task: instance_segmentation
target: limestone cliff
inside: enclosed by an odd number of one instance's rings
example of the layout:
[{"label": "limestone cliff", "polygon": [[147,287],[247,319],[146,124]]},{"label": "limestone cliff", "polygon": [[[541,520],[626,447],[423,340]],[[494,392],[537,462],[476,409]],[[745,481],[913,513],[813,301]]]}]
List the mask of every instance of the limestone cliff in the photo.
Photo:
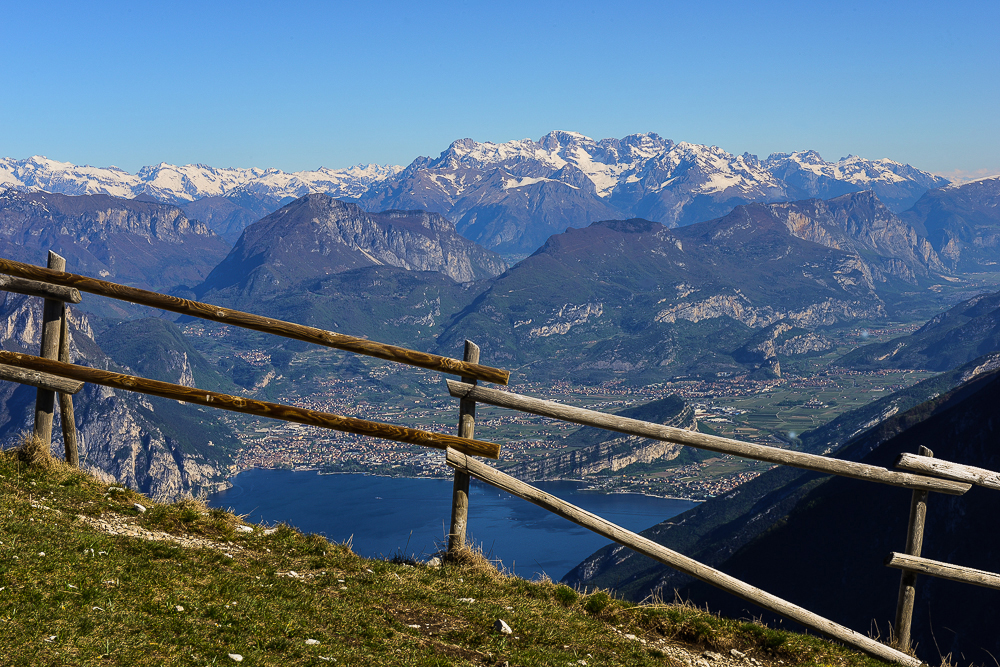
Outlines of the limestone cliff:
[{"label": "limestone cliff", "polygon": [[[235,436],[212,416],[200,413],[194,407],[87,383],[73,398],[79,440],[81,465],[95,473],[112,476],[121,483],[155,497],[171,498],[228,488],[227,478]],[[5,349],[33,354],[38,352],[41,324],[41,300],[0,291],[0,344]],[[0,446],[6,448],[18,444],[21,433],[32,429],[36,388],[0,381]],[[134,371],[118,364],[104,353],[97,344],[86,314],[70,308],[71,359],[74,363],[129,373]],[[64,450],[60,418],[57,410],[52,446],[53,454],[61,459]],[[185,356],[177,365],[178,382],[191,374]]]},{"label": "limestone cliff", "polygon": [[[678,444],[586,428],[567,438],[567,444],[571,447],[577,442],[583,446],[529,462],[518,464],[504,470],[509,474],[524,480],[540,480],[584,477],[606,471],[614,472],[636,463],[648,463],[661,459],[671,460],[679,455],[684,446]],[[672,396],[640,407],[619,413],[625,416],[687,429],[694,429],[696,425],[693,409],[677,397]],[[599,440],[592,444],[584,444],[589,440]]]}]

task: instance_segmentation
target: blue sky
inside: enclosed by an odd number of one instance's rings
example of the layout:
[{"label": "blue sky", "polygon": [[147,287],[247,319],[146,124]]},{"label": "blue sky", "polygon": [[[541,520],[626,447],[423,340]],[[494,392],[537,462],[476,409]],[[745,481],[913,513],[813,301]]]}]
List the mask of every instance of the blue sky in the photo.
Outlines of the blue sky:
[{"label": "blue sky", "polygon": [[21,158],[36,154],[79,164],[116,165],[130,171],[158,162],[273,167],[289,171],[372,162],[406,164],[419,155],[437,155],[457,138],[502,142],[566,128],[598,139],[643,132],[760,155],[813,148],[832,161],[851,152],[869,158],[890,157],[938,173],[1000,174],[1000,2],[578,2],[428,3],[406,2],[97,2],[10,3],[0,24],[6,64],[0,111],[0,156]]}]

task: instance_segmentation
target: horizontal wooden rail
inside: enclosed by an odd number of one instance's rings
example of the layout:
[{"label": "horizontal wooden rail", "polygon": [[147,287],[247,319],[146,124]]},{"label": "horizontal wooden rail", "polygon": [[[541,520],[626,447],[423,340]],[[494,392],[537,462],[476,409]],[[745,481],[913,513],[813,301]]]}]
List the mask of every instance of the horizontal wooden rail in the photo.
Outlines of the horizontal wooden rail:
[{"label": "horizontal wooden rail", "polygon": [[845,644],[881,659],[913,667],[921,665],[921,661],[737,579],[665,547],[494,469],[459,452],[449,449],[446,458],[447,464],[482,481],[537,505],[579,525],[686,574],[726,591],[783,617],[815,630]]},{"label": "horizontal wooden rail", "polygon": [[963,566],[959,566],[915,556],[893,552],[885,559],[885,565],[891,567],[925,574],[958,582],[967,583],[1000,590],[1000,575],[993,573]]},{"label": "horizontal wooden rail", "polygon": [[497,459],[501,448],[498,444],[388,424],[230,395],[56,361],[18,353],[0,350],[0,363],[11,365],[116,388],[221,409],[316,426],[324,428],[440,449],[451,447],[469,454]]},{"label": "horizontal wooden rail", "polygon": [[0,364],[0,380],[4,380],[28,385],[64,394],[75,394],[82,388],[84,383],[58,376],[18,367]]},{"label": "horizontal wooden rail", "polygon": [[570,406],[509,392],[448,380],[447,385],[452,396],[608,430],[687,445],[716,452],[773,463],[792,466],[818,472],[877,482],[912,489],[930,490],[958,496],[967,492],[972,485],[930,477],[898,472],[866,464],[749,443]]},{"label": "horizontal wooden rail", "polygon": [[993,489],[1000,490],[1000,473],[986,469],[970,466],[914,454],[904,453],[897,458],[895,467],[900,469],[978,485]]},{"label": "horizontal wooden rail", "polygon": [[80,291],[75,288],[49,284],[49,283],[26,279],[8,275],[0,275],[0,290],[14,292],[31,296],[36,296],[53,300],[74,303],[80,303],[82,299]]},{"label": "horizontal wooden rail", "polygon": [[0,273],[75,288],[80,291],[263,332],[405,364],[499,384],[508,384],[510,372],[504,370],[386,344],[226,308],[126,286],[75,274],[50,270],[0,257]]}]

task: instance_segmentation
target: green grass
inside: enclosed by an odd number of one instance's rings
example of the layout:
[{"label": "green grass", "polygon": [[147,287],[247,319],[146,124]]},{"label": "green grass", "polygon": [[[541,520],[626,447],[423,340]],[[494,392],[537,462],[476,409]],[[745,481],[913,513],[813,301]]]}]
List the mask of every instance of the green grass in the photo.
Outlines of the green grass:
[{"label": "green grass", "polygon": [[[547,581],[531,582],[499,572],[478,553],[468,551],[440,567],[360,558],[348,547],[280,525],[266,534],[261,525],[242,533],[240,518],[189,499],[171,504],[157,504],[131,491],[119,491],[63,464],[42,459],[31,465],[4,451],[0,456],[0,660],[5,665],[188,665],[235,664],[228,654],[243,655],[242,665],[518,665],[564,665],[585,659],[589,665],[663,665],[666,644],[687,644],[725,652],[734,647],[767,664],[873,666],[883,664],[813,637],[769,629],[752,622],[725,619],[691,607],[658,604],[638,605],[617,600],[606,591],[584,593]],[[215,548],[186,548],[172,542],[109,534],[92,527],[94,520],[116,521],[123,516],[139,528],[213,541]],[[492,630],[498,617],[514,628],[512,637]],[[141,514],[134,503],[148,507]]]}]

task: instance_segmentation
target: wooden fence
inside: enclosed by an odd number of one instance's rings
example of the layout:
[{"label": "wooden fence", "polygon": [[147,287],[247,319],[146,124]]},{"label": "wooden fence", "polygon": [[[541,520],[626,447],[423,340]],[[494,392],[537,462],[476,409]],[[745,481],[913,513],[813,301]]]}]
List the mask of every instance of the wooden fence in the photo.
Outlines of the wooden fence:
[{"label": "wooden fence", "polygon": [[[60,342],[55,355],[43,332],[42,354],[38,357],[0,350],[0,378],[39,386],[40,390],[68,396],[88,382],[224,409],[446,450],[446,463],[454,469],[453,503],[448,548],[451,552],[464,547],[469,506],[469,481],[472,476],[535,504],[647,556],[873,656],[914,667],[921,661],[653,542],[513,478],[470,457],[499,458],[500,445],[474,439],[476,403],[483,403],[565,421],[818,472],[913,489],[913,497],[906,554],[891,554],[886,565],[904,569],[896,618],[896,646],[908,650],[915,571],[997,588],[1000,576],[919,558],[927,496],[932,491],[961,496],[975,483],[997,488],[1000,475],[990,471],[933,460],[928,449],[896,464],[906,472],[718,437],[574,407],[477,385],[479,380],[506,385],[510,372],[479,364],[480,349],[467,340],[463,360],[452,359],[130,287],[65,272],[65,262],[51,253],[47,270],[0,257],[0,288],[46,298],[46,319],[53,301],[62,307],[61,315],[52,307],[52,321],[59,321]],[[453,436],[265,402],[70,364],[65,302],[79,303],[81,291],[460,376],[461,382],[447,380],[448,392],[459,400],[458,436]],[[68,418],[72,430],[72,403],[63,415],[64,429]]]}]

